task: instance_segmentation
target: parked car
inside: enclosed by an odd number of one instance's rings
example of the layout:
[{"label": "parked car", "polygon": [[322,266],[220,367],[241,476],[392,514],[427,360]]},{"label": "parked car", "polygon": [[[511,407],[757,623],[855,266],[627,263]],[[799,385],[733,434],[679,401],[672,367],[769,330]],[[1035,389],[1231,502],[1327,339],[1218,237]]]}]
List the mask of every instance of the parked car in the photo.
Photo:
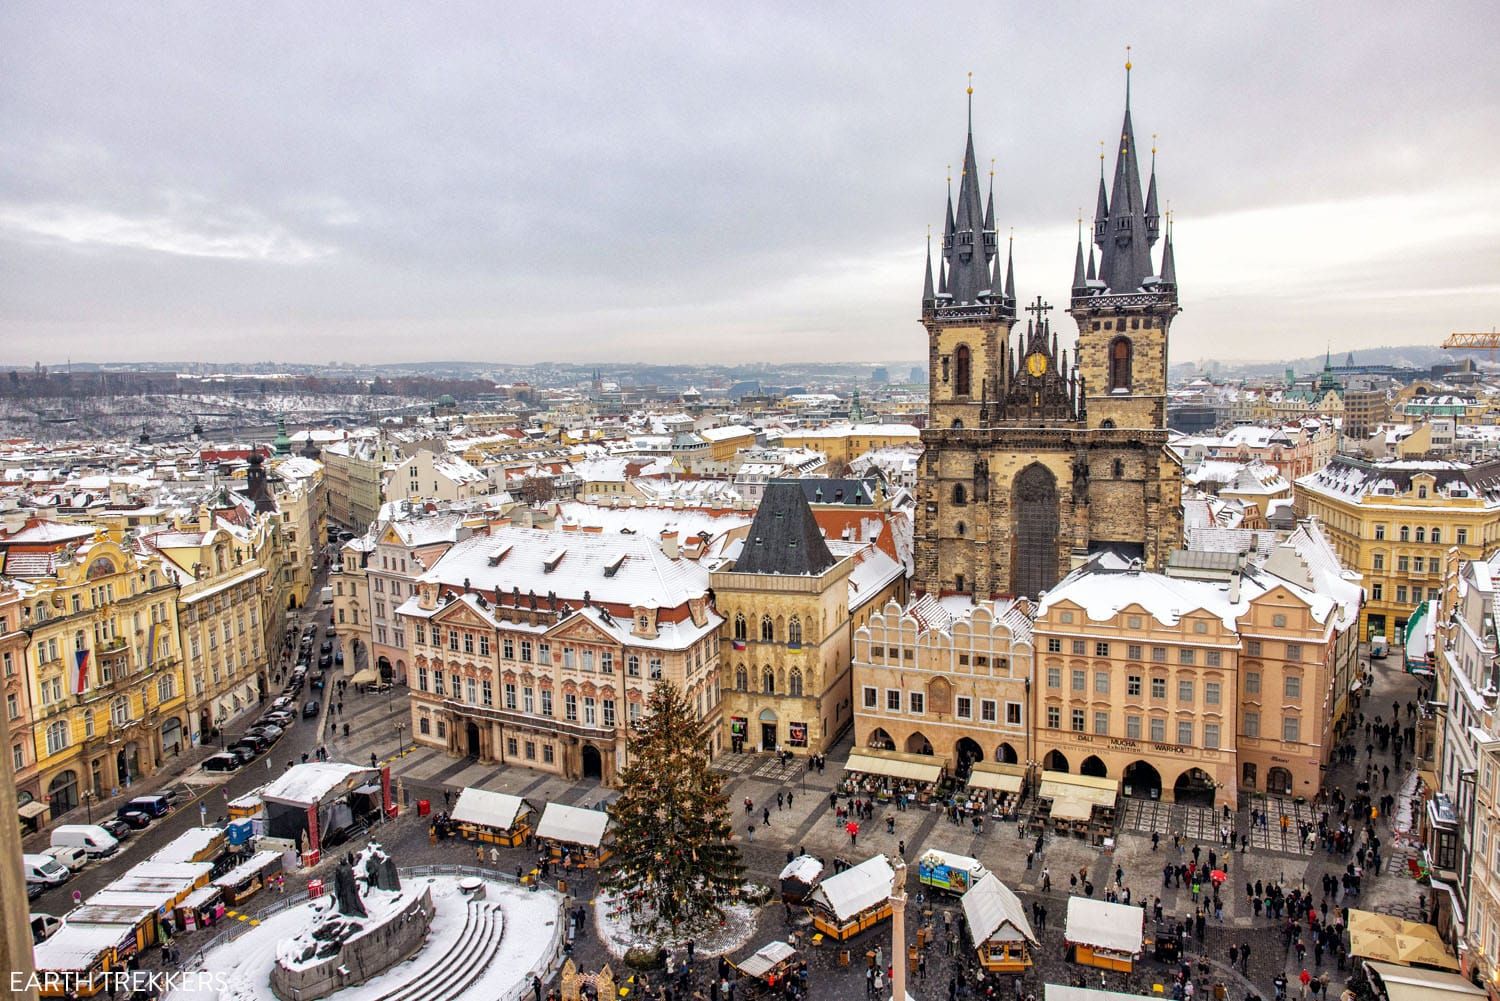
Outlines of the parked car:
[{"label": "parked car", "polygon": [[126,805],[128,808],[145,813],[153,819],[158,819],[170,812],[171,802],[167,796],[157,794],[132,798]]},{"label": "parked car", "polygon": [[151,822],[150,814],[132,808],[128,805],[118,808],[116,817],[137,830],[146,828]]},{"label": "parked car", "polygon": [[101,826],[93,824],[64,824],[53,829],[50,838],[51,846],[76,845],[84,848],[90,858],[102,858],[112,856],[119,848],[119,841]]},{"label": "parked car", "polygon": [[325,670],[332,666],[333,660],[331,653],[324,653],[319,656],[318,664],[319,668]]},{"label": "parked car", "polygon": [[204,761],[202,767],[205,771],[214,772],[230,772],[237,771],[244,764],[239,757],[226,751],[212,755]]},{"label": "parked car", "polygon": [[318,716],[320,709],[320,702],[316,700],[310,700],[303,705],[302,714],[304,718],[312,718]]},{"label": "parked car", "polygon": [[258,752],[252,743],[241,742],[237,742],[234,744],[229,745],[227,753],[233,754],[240,758],[242,764],[249,764],[258,756]]},{"label": "parked car", "polygon": [[333,644],[332,639],[325,638],[321,645],[320,652],[324,654],[332,654]]},{"label": "parked car", "polygon": [[272,701],[272,710],[282,710],[294,708],[296,703],[295,699],[289,696],[279,696]]},{"label": "parked car", "polygon": [[268,713],[261,719],[260,724],[264,726],[274,726],[283,731],[294,723],[296,718],[294,711],[290,710],[275,710]]},{"label": "parked car", "polygon": [[88,853],[83,847],[75,845],[61,845],[49,847],[43,850],[41,854],[51,857],[60,865],[64,867],[71,873],[82,869],[88,862]]},{"label": "parked car", "polygon": [[123,841],[134,833],[134,828],[123,821],[113,818],[101,820],[99,825],[119,840]]},{"label": "parked car", "polygon": [[334,654],[334,663],[339,666],[344,665],[344,654],[341,649]]},{"label": "parked car", "polygon": [[264,734],[270,741],[274,742],[282,737],[285,731],[280,725],[272,723],[259,723],[251,728],[251,732]]},{"label": "parked car", "polygon": [[35,885],[43,889],[66,882],[71,877],[71,871],[50,854],[29,854],[23,854],[23,873],[28,886]]},{"label": "parked car", "polygon": [[246,731],[241,737],[230,744],[231,749],[235,744],[244,744],[249,746],[258,754],[268,750],[274,741],[266,734],[253,728]]},{"label": "parked car", "polygon": [[50,914],[40,913],[32,913],[30,917],[31,932],[34,944],[39,944],[52,936],[62,925],[62,920]]}]

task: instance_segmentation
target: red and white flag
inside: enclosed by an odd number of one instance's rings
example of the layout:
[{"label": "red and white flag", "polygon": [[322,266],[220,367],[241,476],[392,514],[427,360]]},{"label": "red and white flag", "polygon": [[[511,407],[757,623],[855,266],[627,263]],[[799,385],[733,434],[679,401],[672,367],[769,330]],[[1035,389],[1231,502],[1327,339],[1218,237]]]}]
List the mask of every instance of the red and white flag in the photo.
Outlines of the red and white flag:
[{"label": "red and white flag", "polygon": [[88,669],[90,652],[86,649],[80,649],[75,652],[76,672],[74,691],[75,695],[82,695],[88,687]]}]

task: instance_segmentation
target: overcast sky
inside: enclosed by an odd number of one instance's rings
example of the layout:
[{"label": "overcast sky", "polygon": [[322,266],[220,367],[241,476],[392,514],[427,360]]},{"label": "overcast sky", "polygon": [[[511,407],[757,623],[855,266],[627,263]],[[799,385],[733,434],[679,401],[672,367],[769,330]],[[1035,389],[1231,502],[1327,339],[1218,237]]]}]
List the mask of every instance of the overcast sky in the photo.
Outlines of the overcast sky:
[{"label": "overcast sky", "polygon": [[1066,304],[1079,208],[1092,214],[1100,140],[1116,135],[1123,107],[1124,45],[1134,45],[1133,112],[1141,148],[1159,132],[1159,189],[1172,208],[1183,313],[1174,326],[1173,360],[1273,358],[1423,341],[1500,322],[1500,66],[1496,4],[1236,4],[1231,18],[1216,5],[1148,4],[816,4],[277,4],[4,4],[0,16],[0,363],[123,360],[585,361],[915,360],[926,355],[918,314],[926,226],[941,227],[946,169],[963,155],[966,71],[974,71],[974,128],[982,170],[995,158],[999,228],[1014,231],[1018,296]]}]

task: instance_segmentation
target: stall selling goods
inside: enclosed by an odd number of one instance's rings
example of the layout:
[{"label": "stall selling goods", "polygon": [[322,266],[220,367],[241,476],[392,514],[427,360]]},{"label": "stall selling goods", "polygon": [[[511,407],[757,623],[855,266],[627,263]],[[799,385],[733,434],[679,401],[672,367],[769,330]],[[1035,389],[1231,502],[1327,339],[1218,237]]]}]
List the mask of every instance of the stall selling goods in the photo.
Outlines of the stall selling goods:
[{"label": "stall selling goods", "polygon": [[893,870],[885,856],[879,855],[823,880],[807,898],[813,917],[813,924],[817,930],[835,939],[844,940],[890,917]]},{"label": "stall selling goods", "polygon": [[1014,892],[991,873],[987,873],[963,895],[962,904],[965,919],[981,966],[986,970],[999,973],[1023,973],[1033,965],[1030,951],[1038,942],[1022,904]]},{"label": "stall selling goods", "polygon": [[596,867],[612,854],[606,839],[613,822],[605,811],[577,808],[549,802],[536,829],[536,837],[547,845],[554,860],[568,858],[574,866]]},{"label": "stall selling goods", "polygon": [[1069,897],[1064,938],[1072,960],[1080,964],[1108,970],[1131,972],[1142,951],[1144,936],[1144,910],[1136,906],[1108,902],[1080,896]]},{"label": "stall selling goods", "polygon": [[817,885],[823,871],[822,862],[814,856],[802,855],[795,858],[784,867],[780,874],[780,888],[783,901],[790,904],[802,903]]},{"label": "stall selling goods", "polygon": [[517,796],[475,788],[465,788],[461,792],[449,818],[463,838],[513,847],[523,844],[532,829],[533,808],[525,799]]}]

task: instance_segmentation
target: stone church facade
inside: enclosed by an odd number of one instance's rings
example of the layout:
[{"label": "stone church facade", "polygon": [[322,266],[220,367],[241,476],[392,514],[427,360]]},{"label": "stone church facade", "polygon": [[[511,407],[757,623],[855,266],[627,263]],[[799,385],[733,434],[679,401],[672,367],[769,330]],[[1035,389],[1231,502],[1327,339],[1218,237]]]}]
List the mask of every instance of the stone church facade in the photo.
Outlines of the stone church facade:
[{"label": "stone church facade", "polygon": [[[1128,92],[1112,187],[1101,173],[1093,234],[1086,260],[1080,233],[1069,312],[1078,328],[1073,356],[1060,347],[1045,304],[1037,298],[1020,333],[1011,254],[1001,267],[994,215],[993,179],[987,201],[981,197],[972,132],[968,135],[956,208],[950,191],[936,283],[929,250],[921,317],[929,339],[930,409],[918,497],[916,586],[925,593],[1037,597],[1092,553],[1107,549],[1156,571],[1182,541],[1181,466],[1166,448],[1167,347],[1170,323],[1179,310],[1170,229],[1162,233],[1153,158],[1148,191],[1143,198]],[[1153,265],[1151,248],[1164,236],[1160,267]]]}]

